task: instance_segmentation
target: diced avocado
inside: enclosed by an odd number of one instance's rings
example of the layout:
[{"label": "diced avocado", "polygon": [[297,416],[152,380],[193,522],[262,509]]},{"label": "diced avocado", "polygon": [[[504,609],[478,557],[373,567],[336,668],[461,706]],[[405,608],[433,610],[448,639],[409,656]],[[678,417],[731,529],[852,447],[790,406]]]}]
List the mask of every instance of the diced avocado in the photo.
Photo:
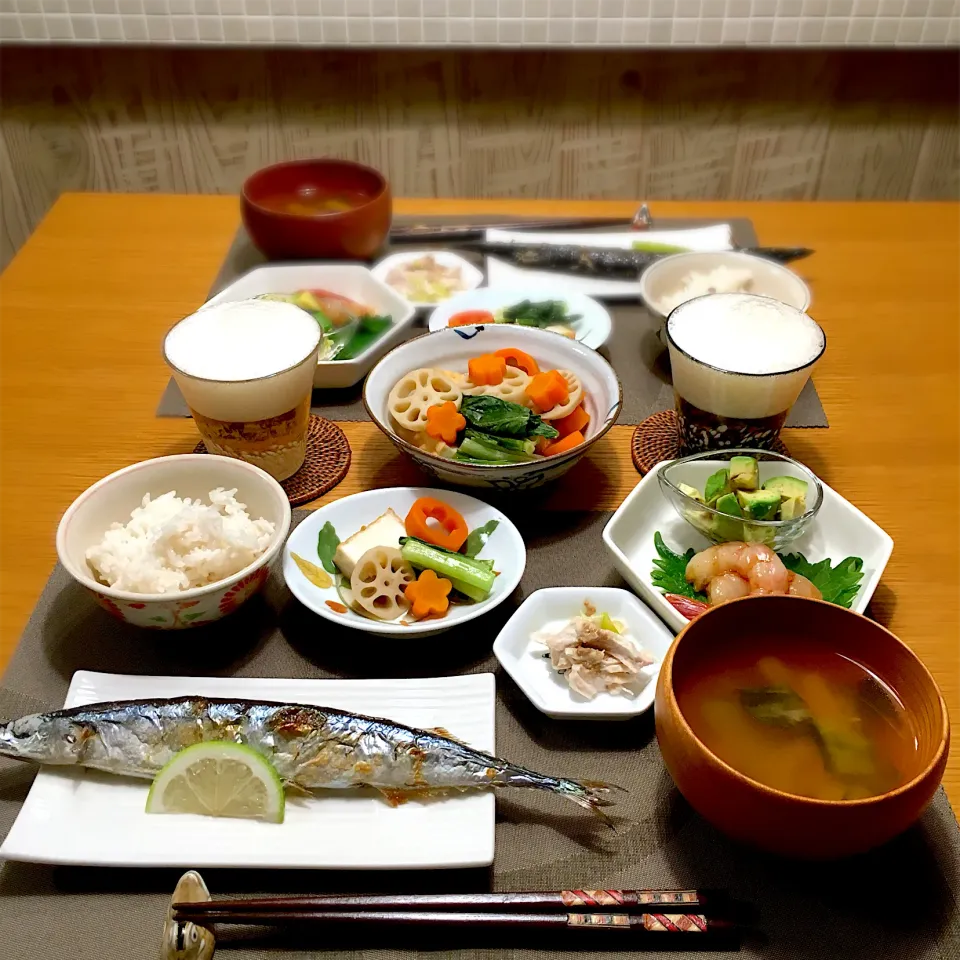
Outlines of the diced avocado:
[{"label": "diced avocado", "polygon": [[303,290],[298,293],[293,299],[293,303],[303,309],[310,311],[316,311],[322,309],[321,305],[311,291]]},{"label": "diced avocado", "polygon": [[806,481],[790,476],[779,476],[767,479],[763,484],[763,489],[774,491],[780,494],[783,499],[794,498],[805,500],[808,485]]},{"label": "diced avocado", "polygon": [[732,493],[728,493],[716,499],[715,508],[719,512],[732,516],[742,518],[744,514],[736,495]]},{"label": "diced avocado", "polygon": [[759,467],[758,462],[755,458],[748,456],[735,456],[731,458],[729,471],[732,490],[755,491],[759,488]]},{"label": "diced avocado", "polygon": [[778,519],[783,520],[790,520],[795,519],[801,516],[805,513],[805,499],[797,497],[789,497],[781,503]]},{"label": "diced avocado", "polygon": [[749,543],[762,543],[771,545],[775,542],[777,528],[744,522],[742,525],[742,540]]},{"label": "diced avocado", "polygon": [[700,491],[695,487],[681,482],[677,484],[678,489],[687,496],[694,500],[703,503],[704,499]]},{"label": "diced avocado", "polygon": [[708,538],[718,542],[742,541],[747,539],[744,534],[744,529],[747,525],[742,519],[731,516],[713,514],[710,530],[707,534]]},{"label": "diced avocado", "polygon": [[774,491],[762,490],[741,490],[735,495],[746,516],[754,520],[773,520],[781,503],[780,495]]},{"label": "diced avocado", "polygon": [[726,468],[722,468],[714,473],[707,479],[704,492],[704,501],[712,506],[719,497],[730,492],[729,472]]}]

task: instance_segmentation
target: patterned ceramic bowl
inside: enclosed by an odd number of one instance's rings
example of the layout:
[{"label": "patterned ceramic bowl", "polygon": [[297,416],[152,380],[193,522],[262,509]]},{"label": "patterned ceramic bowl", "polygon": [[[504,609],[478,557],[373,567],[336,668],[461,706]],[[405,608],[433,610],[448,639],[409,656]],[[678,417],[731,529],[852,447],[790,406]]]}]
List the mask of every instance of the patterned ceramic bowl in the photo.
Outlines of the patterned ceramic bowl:
[{"label": "patterned ceramic bowl", "polygon": [[[180,629],[207,624],[232,612],[263,586],[286,538],[291,519],[290,503],[280,484],[259,468],[239,460],[217,456],[189,454],[147,460],[119,470],[96,483],[79,496],[65,513],[58,527],[56,545],[60,562],[76,581],[86,588],[97,602],[117,618],[134,625],[155,629]],[[139,594],[110,587],[97,581],[86,560],[86,550],[98,542],[113,522],[126,522],[147,492],[154,498],[174,489],[179,497],[208,499],[209,492],[216,488],[237,489],[236,498],[246,506],[250,517],[270,520],[276,528],[267,550],[252,563],[225,580],[173,594]]]},{"label": "patterned ceramic bowl", "polygon": [[[386,354],[371,371],[365,383],[363,398],[368,415],[398,449],[412,457],[420,467],[443,482],[463,486],[505,490],[529,489],[557,478],[571,468],[595,442],[607,433],[617,420],[622,406],[621,385],[611,365],[597,352],[579,343],[549,332],[512,325],[496,324],[448,328],[407,341]],[[389,393],[405,375],[424,367],[466,374],[470,358],[511,347],[528,353],[543,370],[558,369],[571,371],[581,382],[590,419],[585,432],[585,442],[567,452],[522,463],[480,465],[460,462],[425,451],[398,433],[389,409]]]}]

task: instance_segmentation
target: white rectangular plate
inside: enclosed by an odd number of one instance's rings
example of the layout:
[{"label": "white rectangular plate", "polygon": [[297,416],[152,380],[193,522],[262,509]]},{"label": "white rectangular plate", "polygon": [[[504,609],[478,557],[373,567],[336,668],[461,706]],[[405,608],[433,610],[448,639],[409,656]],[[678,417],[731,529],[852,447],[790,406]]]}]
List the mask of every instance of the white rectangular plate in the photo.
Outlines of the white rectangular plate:
[{"label": "white rectangular plate", "polygon": [[[285,821],[281,824],[186,815],[148,815],[143,811],[150,783],[68,768],[41,769],[14,825],[0,848],[0,857],[31,862],[101,866],[392,869],[487,866],[494,861],[495,800],[491,792],[474,792],[426,802],[413,801],[393,809],[374,791],[331,791],[304,798],[288,793]],[[312,704],[383,717],[412,726],[444,728],[478,749],[494,751],[495,678],[490,674],[431,679],[315,680],[130,676],[79,671],[74,675],[65,702],[65,708],[103,701],[196,695]]]},{"label": "white rectangular plate", "polygon": [[[610,233],[577,233],[486,230],[486,240],[535,244],[539,243],[566,244],[627,249],[637,240],[674,244],[698,251],[732,250],[731,231],[728,223],[699,228],[653,231],[633,231]],[[521,288],[559,295],[576,292],[606,299],[629,299],[639,297],[639,281],[608,280],[549,271],[537,271],[517,267],[493,257],[487,257],[487,286]]]},{"label": "white rectangular plate", "polygon": [[[677,514],[660,490],[657,474],[666,463],[661,463],[648,473],[625,499],[603,531],[602,538],[620,573],[670,628],[678,633],[688,622],[664,597],[650,580],[655,557],[654,534],[659,531],[668,547],[679,554],[692,547],[698,551],[710,546],[710,542]],[[817,516],[806,533],[782,552],[801,553],[813,563],[829,557],[834,565],[849,555],[863,558],[863,579],[850,609],[858,613],[864,613],[892,553],[893,542],[889,535],[857,508],[821,480],[823,501]],[[683,480],[702,488],[708,475],[727,462],[720,459],[690,464],[691,472]],[[777,464],[778,473],[791,472],[781,464]]]}]

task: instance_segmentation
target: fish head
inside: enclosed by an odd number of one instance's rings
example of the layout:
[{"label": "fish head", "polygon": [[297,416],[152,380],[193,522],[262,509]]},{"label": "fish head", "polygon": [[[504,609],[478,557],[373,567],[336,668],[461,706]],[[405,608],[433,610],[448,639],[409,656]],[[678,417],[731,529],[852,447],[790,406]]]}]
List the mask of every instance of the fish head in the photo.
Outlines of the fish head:
[{"label": "fish head", "polygon": [[73,764],[79,760],[86,740],[90,735],[89,728],[65,718],[49,718],[42,714],[35,714],[5,723],[0,722],[0,754],[24,760],[47,764]]}]

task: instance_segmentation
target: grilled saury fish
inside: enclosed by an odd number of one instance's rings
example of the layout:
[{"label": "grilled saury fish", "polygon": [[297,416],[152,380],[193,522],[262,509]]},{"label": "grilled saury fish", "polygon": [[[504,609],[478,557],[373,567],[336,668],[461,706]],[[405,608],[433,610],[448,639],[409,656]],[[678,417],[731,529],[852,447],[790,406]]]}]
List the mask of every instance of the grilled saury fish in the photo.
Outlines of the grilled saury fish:
[{"label": "grilled saury fish", "polygon": [[[590,275],[600,278],[635,280],[643,270],[661,258],[664,254],[630,249],[548,244],[526,244],[510,242],[483,241],[463,244],[461,248],[505,259],[516,266],[542,270],[551,270]],[[740,251],[785,263],[807,256],[814,251],[807,248],[778,248],[768,247],[744,249]]]},{"label": "grilled saury fish", "polygon": [[244,744],[268,758],[284,782],[305,789],[375,787],[395,802],[410,794],[431,790],[509,787],[545,790],[561,795],[603,817],[600,807],[609,805],[609,784],[546,776],[464,745],[444,730],[420,730],[385,720],[315,706],[192,697],[103,703],[28,716],[0,724],[0,755],[51,765],[73,765],[131,777],[152,778],[180,750],[198,742],[227,740]]}]

